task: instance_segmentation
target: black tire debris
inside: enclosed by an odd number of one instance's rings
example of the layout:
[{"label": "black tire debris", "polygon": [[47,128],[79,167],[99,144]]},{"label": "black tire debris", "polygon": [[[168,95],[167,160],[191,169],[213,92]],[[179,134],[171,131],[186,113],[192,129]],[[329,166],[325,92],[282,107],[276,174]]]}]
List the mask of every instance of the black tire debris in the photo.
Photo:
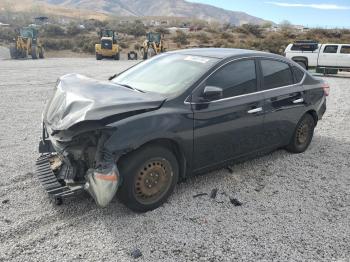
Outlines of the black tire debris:
[{"label": "black tire debris", "polygon": [[235,206],[242,206],[243,204],[238,200],[232,197],[230,197],[230,202]]},{"label": "black tire debris", "polygon": [[200,193],[192,196],[194,197],[192,198],[195,198],[208,195],[207,193]]},{"label": "black tire debris", "polygon": [[211,199],[215,199],[217,195],[218,190],[219,189],[215,188],[211,191],[210,197]]}]

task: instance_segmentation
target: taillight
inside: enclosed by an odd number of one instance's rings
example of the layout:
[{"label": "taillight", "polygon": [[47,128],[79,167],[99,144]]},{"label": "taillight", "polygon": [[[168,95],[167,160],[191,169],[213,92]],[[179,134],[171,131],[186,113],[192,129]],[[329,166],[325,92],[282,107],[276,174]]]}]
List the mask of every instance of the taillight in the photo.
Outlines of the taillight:
[{"label": "taillight", "polygon": [[329,96],[330,92],[330,87],[328,83],[323,83],[322,87],[324,92],[325,97],[326,96]]}]

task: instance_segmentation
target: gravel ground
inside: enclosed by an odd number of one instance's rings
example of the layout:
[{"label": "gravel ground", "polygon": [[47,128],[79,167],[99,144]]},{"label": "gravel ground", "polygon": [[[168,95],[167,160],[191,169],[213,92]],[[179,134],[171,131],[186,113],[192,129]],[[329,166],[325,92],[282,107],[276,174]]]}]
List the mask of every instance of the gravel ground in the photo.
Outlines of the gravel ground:
[{"label": "gravel ground", "polygon": [[[45,101],[52,93],[57,77],[66,73],[76,72],[103,79],[129,66],[133,62],[97,61],[91,59],[65,59],[0,61],[0,159],[0,261],[136,261],[129,253],[138,248],[142,255],[137,261],[331,261],[350,261],[350,86],[350,78],[327,78],[332,87],[326,115],[317,127],[314,139],[308,151],[303,154],[294,155],[281,150],[260,158],[233,166],[231,171],[224,169],[190,179],[178,185],[174,193],[166,204],[156,210],[143,214],[134,214],[115,199],[106,210],[97,208],[92,199],[84,195],[67,201],[61,206],[55,206],[49,199],[34,175],[34,162],[38,155],[37,146],[41,131],[40,124],[41,114]],[[215,188],[219,189],[215,200],[206,195],[193,198],[197,193],[209,193]],[[243,206],[235,206],[230,201],[230,196],[240,201]]]},{"label": "gravel ground", "polygon": [[4,47],[0,46],[0,60],[6,59],[10,59],[10,52],[8,48],[6,47]]}]

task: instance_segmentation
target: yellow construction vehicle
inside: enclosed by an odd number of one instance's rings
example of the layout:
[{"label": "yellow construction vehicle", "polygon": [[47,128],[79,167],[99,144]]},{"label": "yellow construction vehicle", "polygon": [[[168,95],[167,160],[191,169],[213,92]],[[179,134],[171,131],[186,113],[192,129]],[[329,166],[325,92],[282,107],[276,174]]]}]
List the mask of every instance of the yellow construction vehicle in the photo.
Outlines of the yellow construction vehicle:
[{"label": "yellow construction vehicle", "polygon": [[110,29],[102,29],[100,32],[101,42],[95,45],[95,50],[96,58],[97,60],[101,60],[104,58],[113,58],[116,60],[120,60],[120,48],[118,44],[117,43],[117,37],[115,31],[114,31]]},{"label": "yellow construction vehicle", "polygon": [[10,52],[11,58],[15,59],[22,58],[26,58],[30,55],[32,59],[44,58],[44,49],[39,38],[38,37],[38,31],[36,28],[32,27],[24,27],[20,29],[19,34],[15,39],[16,43],[10,47]]},{"label": "yellow construction vehicle", "polygon": [[164,45],[164,43],[162,35],[160,33],[149,32],[146,36],[146,40],[144,41],[140,51],[142,51],[141,52],[143,59],[147,59],[158,54],[166,51]]}]

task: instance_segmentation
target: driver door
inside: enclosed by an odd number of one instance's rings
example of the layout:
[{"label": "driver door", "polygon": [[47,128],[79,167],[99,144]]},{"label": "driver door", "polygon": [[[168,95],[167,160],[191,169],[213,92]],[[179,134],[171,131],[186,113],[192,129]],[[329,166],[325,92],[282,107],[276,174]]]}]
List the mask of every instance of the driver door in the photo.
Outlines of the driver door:
[{"label": "driver door", "polygon": [[[263,108],[264,98],[262,94],[258,92],[258,72],[255,59],[242,59],[237,61],[233,61],[221,67],[208,78],[201,89],[197,94],[193,94],[193,101],[192,105],[194,114],[194,171],[253,153],[261,148],[263,144]],[[211,100],[202,97],[206,86],[222,89],[222,97]]]}]

